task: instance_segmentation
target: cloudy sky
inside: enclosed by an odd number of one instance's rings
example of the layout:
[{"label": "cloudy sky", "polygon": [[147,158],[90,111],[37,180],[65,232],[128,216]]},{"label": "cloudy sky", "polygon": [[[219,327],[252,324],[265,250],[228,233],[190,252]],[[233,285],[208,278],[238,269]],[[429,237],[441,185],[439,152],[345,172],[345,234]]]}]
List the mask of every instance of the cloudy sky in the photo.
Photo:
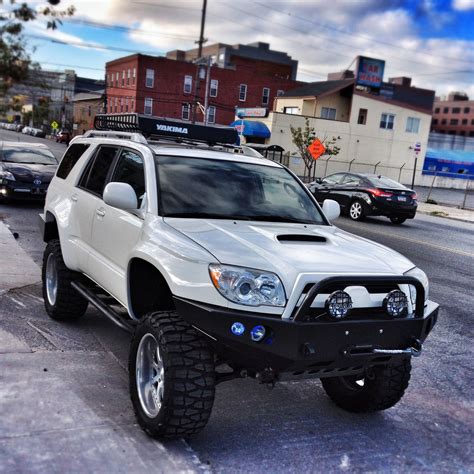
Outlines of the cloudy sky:
[{"label": "cloudy sky", "polygon": [[[328,72],[341,70],[349,67],[357,55],[365,55],[386,60],[385,78],[402,75],[413,77],[415,86],[433,89],[442,96],[453,90],[466,91],[474,100],[474,0],[209,0],[205,34],[209,42],[246,43],[261,41],[270,43],[272,49],[285,51],[299,61],[298,79],[305,81],[324,80]],[[34,50],[33,56],[45,69],[56,70],[73,67],[81,75],[103,77],[105,62],[134,52],[161,55],[172,49],[191,49],[199,35],[202,0],[61,0],[61,6],[76,5],[77,12],[71,20],[65,21],[57,32],[49,31],[39,21],[27,28],[27,41]],[[8,8],[4,2],[0,10]]]}]

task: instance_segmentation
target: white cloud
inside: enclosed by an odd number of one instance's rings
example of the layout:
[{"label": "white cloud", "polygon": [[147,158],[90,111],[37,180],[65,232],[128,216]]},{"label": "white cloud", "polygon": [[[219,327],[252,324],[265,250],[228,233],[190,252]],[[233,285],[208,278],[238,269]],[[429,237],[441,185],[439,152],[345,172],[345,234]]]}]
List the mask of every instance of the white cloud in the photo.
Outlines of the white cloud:
[{"label": "white cloud", "polygon": [[452,4],[453,9],[458,10],[464,11],[466,10],[470,10],[474,9],[474,0],[454,0]]}]

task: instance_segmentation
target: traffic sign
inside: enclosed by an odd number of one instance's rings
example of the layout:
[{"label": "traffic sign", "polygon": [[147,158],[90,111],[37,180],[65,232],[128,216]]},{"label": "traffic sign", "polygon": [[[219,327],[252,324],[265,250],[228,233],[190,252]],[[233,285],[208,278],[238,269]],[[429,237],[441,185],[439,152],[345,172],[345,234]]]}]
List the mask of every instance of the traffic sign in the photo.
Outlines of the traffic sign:
[{"label": "traffic sign", "polygon": [[417,153],[421,151],[421,144],[420,142],[416,142],[414,146],[414,151]]},{"label": "traffic sign", "polygon": [[59,125],[57,122],[53,120],[51,123],[51,128],[55,130],[58,129]]},{"label": "traffic sign", "polygon": [[322,142],[317,138],[309,145],[308,150],[312,156],[314,160],[316,160],[322,155],[325,153],[326,149]]}]

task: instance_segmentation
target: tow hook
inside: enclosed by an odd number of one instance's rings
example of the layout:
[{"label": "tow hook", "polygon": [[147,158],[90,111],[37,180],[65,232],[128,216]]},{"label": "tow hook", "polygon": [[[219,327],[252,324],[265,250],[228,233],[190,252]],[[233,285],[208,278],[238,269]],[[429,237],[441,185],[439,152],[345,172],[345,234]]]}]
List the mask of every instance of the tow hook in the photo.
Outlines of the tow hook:
[{"label": "tow hook", "polygon": [[417,339],[415,339],[411,347],[404,349],[382,349],[366,347],[354,347],[345,352],[348,355],[353,356],[374,354],[389,355],[400,355],[404,354],[413,356],[414,357],[419,357],[422,352],[422,346],[421,342]]}]

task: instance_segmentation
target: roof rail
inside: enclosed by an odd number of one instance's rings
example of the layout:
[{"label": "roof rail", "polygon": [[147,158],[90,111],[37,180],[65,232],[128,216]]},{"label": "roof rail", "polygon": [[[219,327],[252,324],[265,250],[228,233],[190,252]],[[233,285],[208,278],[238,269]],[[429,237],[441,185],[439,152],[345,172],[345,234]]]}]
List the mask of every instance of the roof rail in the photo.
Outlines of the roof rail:
[{"label": "roof rail", "polygon": [[164,139],[183,143],[186,142],[197,142],[206,143],[210,145],[222,144],[223,145],[235,145],[238,141],[238,133],[233,127],[213,126],[206,126],[198,124],[192,124],[186,121],[172,120],[154,117],[133,113],[127,113],[125,114],[99,114],[95,116],[94,123],[94,129],[101,131],[110,131],[136,133],[141,133],[144,137],[156,140]]},{"label": "roof rail", "polygon": [[145,138],[141,133],[137,133],[113,131],[91,130],[87,130],[81,137],[88,138],[94,138],[98,137],[105,138],[112,138],[129,140],[140,143],[145,144],[149,144]]}]

